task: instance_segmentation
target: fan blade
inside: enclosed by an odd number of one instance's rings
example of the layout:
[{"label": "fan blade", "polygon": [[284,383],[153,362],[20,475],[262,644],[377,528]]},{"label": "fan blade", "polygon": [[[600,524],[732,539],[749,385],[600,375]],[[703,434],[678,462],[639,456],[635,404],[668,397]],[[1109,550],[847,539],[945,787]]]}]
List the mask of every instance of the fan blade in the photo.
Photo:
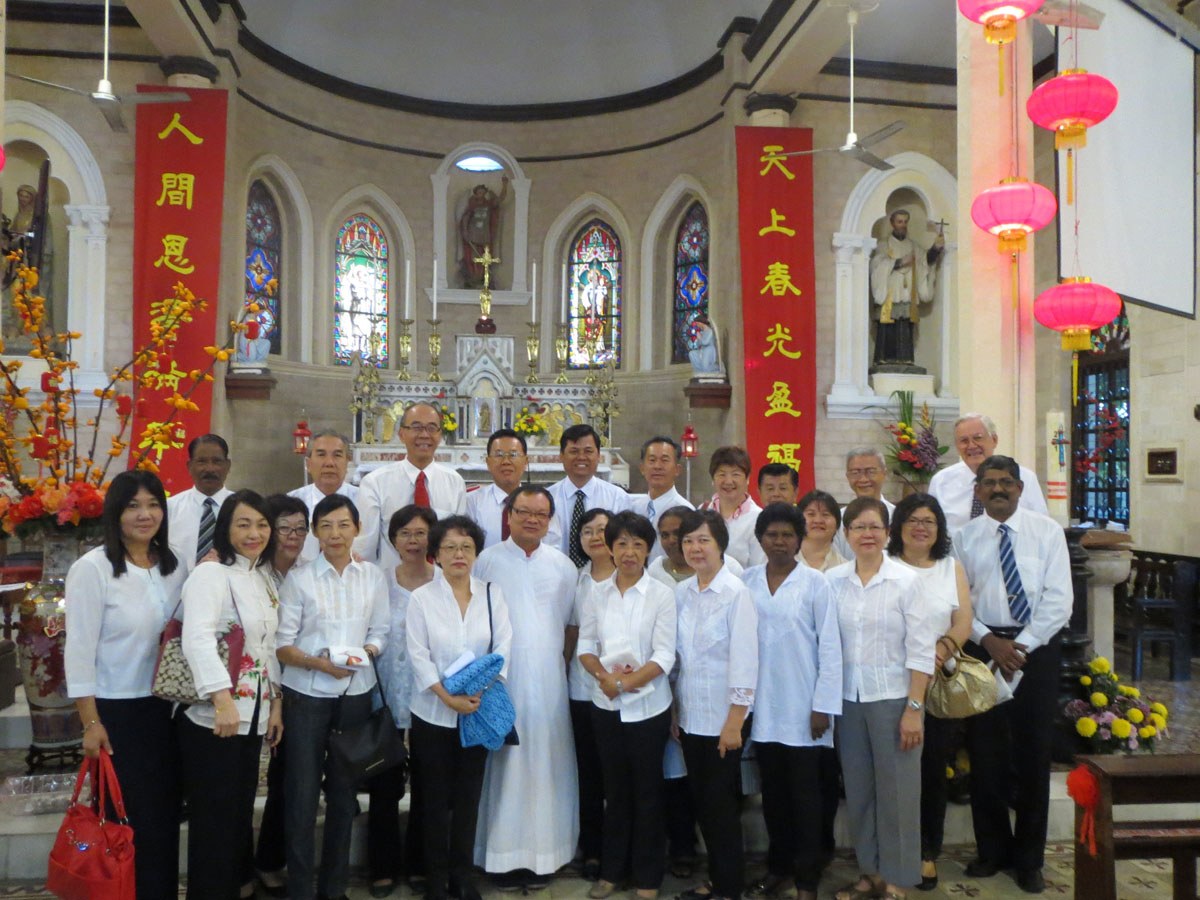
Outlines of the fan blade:
[{"label": "fan blade", "polygon": [[28,76],[10,72],[6,72],[7,77],[16,79],[48,87],[67,91],[89,97],[91,96],[90,92],[78,89],[73,87],[46,81]]},{"label": "fan blade", "polygon": [[791,157],[831,152],[836,152],[841,148],[831,147],[800,151],[793,151],[785,153],[776,154],[777,157]]},{"label": "fan blade", "polygon": [[191,96],[185,93],[159,93],[139,93],[118,95],[116,99],[123,105],[133,105],[147,103],[161,103],[190,102]]},{"label": "fan blade", "polygon": [[863,149],[858,143],[853,146],[842,150],[846,154],[868,165],[880,170],[892,170],[894,166],[872,153]]},{"label": "fan blade", "polygon": [[108,99],[102,96],[98,97],[93,96],[93,100],[106,119],[112,131],[120,133],[128,132],[124,122],[121,111],[121,103],[116,98]]},{"label": "fan blade", "polygon": [[905,127],[905,123],[898,120],[864,137],[857,142],[857,146],[864,149],[882,141],[901,130]]}]

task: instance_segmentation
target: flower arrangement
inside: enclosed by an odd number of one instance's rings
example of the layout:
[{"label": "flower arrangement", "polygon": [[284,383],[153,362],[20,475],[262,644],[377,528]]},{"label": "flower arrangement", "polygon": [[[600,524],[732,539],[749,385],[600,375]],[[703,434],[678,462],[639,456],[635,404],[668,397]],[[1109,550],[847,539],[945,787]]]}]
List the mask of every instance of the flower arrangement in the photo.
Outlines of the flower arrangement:
[{"label": "flower arrangement", "polygon": [[442,414],[442,429],[445,434],[449,435],[455,433],[458,429],[458,420],[452,411],[446,405],[441,405],[440,410]]},{"label": "flower arrangement", "polygon": [[[12,303],[33,343],[28,355],[47,365],[39,381],[44,400],[35,406],[18,380],[22,360],[3,358],[4,347],[0,341],[0,395],[5,409],[0,418],[0,537],[14,535],[24,538],[40,532],[72,532],[82,539],[98,536],[110,466],[130,448],[133,415],[152,420],[139,434],[129,467],[157,470],[150,451],[182,438],[176,418],[180,411],[198,408],[189,398],[199,384],[212,380],[212,367],[230,356],[235,336],[248,328],[247,316],[260,311],[256,303],[243,306],[239,319],[230,322],[230,336],[224,345],[205,348],[213,360],[206,369],[179,373],[172,394],[160,398],[169,410],[161,415],[148,410],[149,397],[134,399],[142,388],[149,391],[162,382],[163,367],[174,369],[171,353],[183,326],[193,321],[193,313],[206,308],[206,303],[178,282],[171,297],[153,304],[149,342],[113,371],[104,387],[93,391],[99,402],[94,413],[80,414],[75,376],[78,365],[71,357],[72,341],[82,336],[76,332],[53,333],[47,330],[44,298],[34,293],[39,277],[36,268],[22,265],[19,252],[7,257],[17,264]],[[112,410],[117,427],[106,449],[101,446],[103,416]]]},{"label": "flower arrangement", "polygon": [[899,415],[896,423],[888,423],[883,426],[892,436],[886,448],[885,452],[892,465],[892,472],[914,487],[925,486],[940,466],[940,457],[948,450],[948,446],[939,445],[934,428],[935,419],[927,404],[923,404],[919,416],[914,415],[914,392],[897,390],[892,393],[899,401]]},{"label": "flower arrangement", "polygon": [[1096,656],[1089,663],[1090,674],[1081,676],[1080,681],[1083,697],[1069,702],[1063,712],[1074,724],[1076,732],[1086,740],[1091,751],[1101,753],[1112,753],[1120,750],[1129,753],[1140,749],[1152,751],[1158,740],[1169,737],[1167,726],[1169,712],[1165,704],[1142,697],[1137,688],[1121,684],[1106,657]]},{"label": "flower arrangement", "polygon": [[513,430],[527,438],[547,433],[547,424],[542,413],[535,408],[532,412],[529,407],[522,407],[521,412],[514,423]]},{"label": "flower arrangement", "polygon": [[[1103,459],[1114,443],[1126,437],[1125,420],[1110,406],[1098,403],[1096,413],[1100,423],[1100,428],[1097,434],[1098,445],[1091,448],[1081,448],[1076,451],[1074,469],[1081,474],[1095,473]],[[1098,401],[1093,395],[1085,393],[1083,397],[1084,402],[1094,404]]]}]

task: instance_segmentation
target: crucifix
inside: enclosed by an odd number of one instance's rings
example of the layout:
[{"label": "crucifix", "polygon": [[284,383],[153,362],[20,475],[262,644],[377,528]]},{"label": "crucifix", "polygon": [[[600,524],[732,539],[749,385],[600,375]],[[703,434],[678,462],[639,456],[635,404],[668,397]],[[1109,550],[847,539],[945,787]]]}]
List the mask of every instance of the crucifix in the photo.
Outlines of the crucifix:
[{"label": "crucifix", "polygon": [[490,267],[501,262],[500,258],[491,256],[490,246],[485,246],[483,254],[472,260],[483,267],[483,285],[480,294],[481,315],[475,326],[475,332],[481,334],[493,334],[496,330],[496,325],[490,317],[491,298],[490,281]]}]

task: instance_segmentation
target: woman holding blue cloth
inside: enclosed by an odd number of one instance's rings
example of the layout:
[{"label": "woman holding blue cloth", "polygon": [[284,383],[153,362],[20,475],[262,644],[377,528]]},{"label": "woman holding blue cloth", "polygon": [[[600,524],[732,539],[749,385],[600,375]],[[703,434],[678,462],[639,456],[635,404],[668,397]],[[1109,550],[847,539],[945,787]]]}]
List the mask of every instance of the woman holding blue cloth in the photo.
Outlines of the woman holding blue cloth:
[{"label": "woman holding blue cloth", "polygon": [[461,900],[481,900],[470,876],[480,796],[488,751],[481,746],[462,747],[457,717],[473,713],[479,708],[479,695],[452,695],[442,682],[468,662],[493,652],[505,658],[500,677],[507,674],[512,635],[507,605],[498,586],[489,585],[470,575],[486,538],[476,522],[464,516],[452,516],[438,521],[429,534],[429,550],[444,576],[413,591],[408,606],[406,645],[412,669],[411,761],[415,778],[421,781],[427,900],[445,900],[449,892]]}]

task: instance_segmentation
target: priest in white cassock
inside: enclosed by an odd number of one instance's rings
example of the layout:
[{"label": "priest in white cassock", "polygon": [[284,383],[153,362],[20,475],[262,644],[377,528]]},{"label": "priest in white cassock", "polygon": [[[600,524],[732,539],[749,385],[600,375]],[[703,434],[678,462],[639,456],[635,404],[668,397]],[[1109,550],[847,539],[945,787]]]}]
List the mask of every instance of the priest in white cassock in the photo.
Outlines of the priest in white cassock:
[{"label": "priest in white cassock", "polygon": [[542,542],[555,508],[548,490],[530,484],[511,495],[508,504],[511,538],[482,552],[473,571],[478,579],[499,584],[508,607],[513,634],[506,686],[516,710],[517,745],[507,745],[490,754],[480,803],[475,852],[475,863],[492,874],[500,889],[547,887],[550,875],[573,858],[578,838],[578,800],[576,762],[568,702],[565,634],[571,614],[578,572],[566,555]]},{"label": "priest in white cassock", "polygon": [[[665,436],[655,436],[646,441],[641,448],[640,470],[647,483],[648,493],[630,495],[631,510],[648,518],[658,531],[659,517],[669,508],[681,506],[694,508],[693,504],[676,490],[675,483],[681,471],[680,459],[683,448],[673,439]],[[665,552],[659,542],[655,542],[647,561],[665,556]]]},{"label": "priest in white cassock", "polygon": [[935,279],[944,248],[944,238],[940,233],[927,251],[908,236],[909,212],[897,209],[888,217],[892,232],[874,248],[870,260],[870,287],[872,302],[872,319],[876,322],[874,364],[914,364],[914,344],[913,327],[919,316],[918,303],[929,303],[934,297]]},{"label": "priest in white cassock", "polygon": [[434,454],[442,439],[443,416],[441,410],[428,401],[416,401],[404,411],[399,427],[400,435],[406,449],[406,458],[383,466],[367,474],[361,481],[356,502],[361,517],[361,530],[353,549],[364,560],[378,563],[386,572],[400,563],[399,555],[386,537],[392,513],[411,503],[430,509],[440,518],[466,513],[466,490],[464,480],[455,469],[434,461]]},{"label": "priest in white cassock", "polygon": [[[306,468],[311,482],[300,488],[290,491],[288,495],[302,500],[307,506],[310,518],[317,503],[326,496],[340,494],[353,500],[357,499],[358,487],[348,482],[346,478],[350,442],[345,436],[335,430],[321,430],[309,440],[306,453]],[[319,543],[314,533],[310,529],[298,560],[304,562],[313,561],[320,553]]]}]

